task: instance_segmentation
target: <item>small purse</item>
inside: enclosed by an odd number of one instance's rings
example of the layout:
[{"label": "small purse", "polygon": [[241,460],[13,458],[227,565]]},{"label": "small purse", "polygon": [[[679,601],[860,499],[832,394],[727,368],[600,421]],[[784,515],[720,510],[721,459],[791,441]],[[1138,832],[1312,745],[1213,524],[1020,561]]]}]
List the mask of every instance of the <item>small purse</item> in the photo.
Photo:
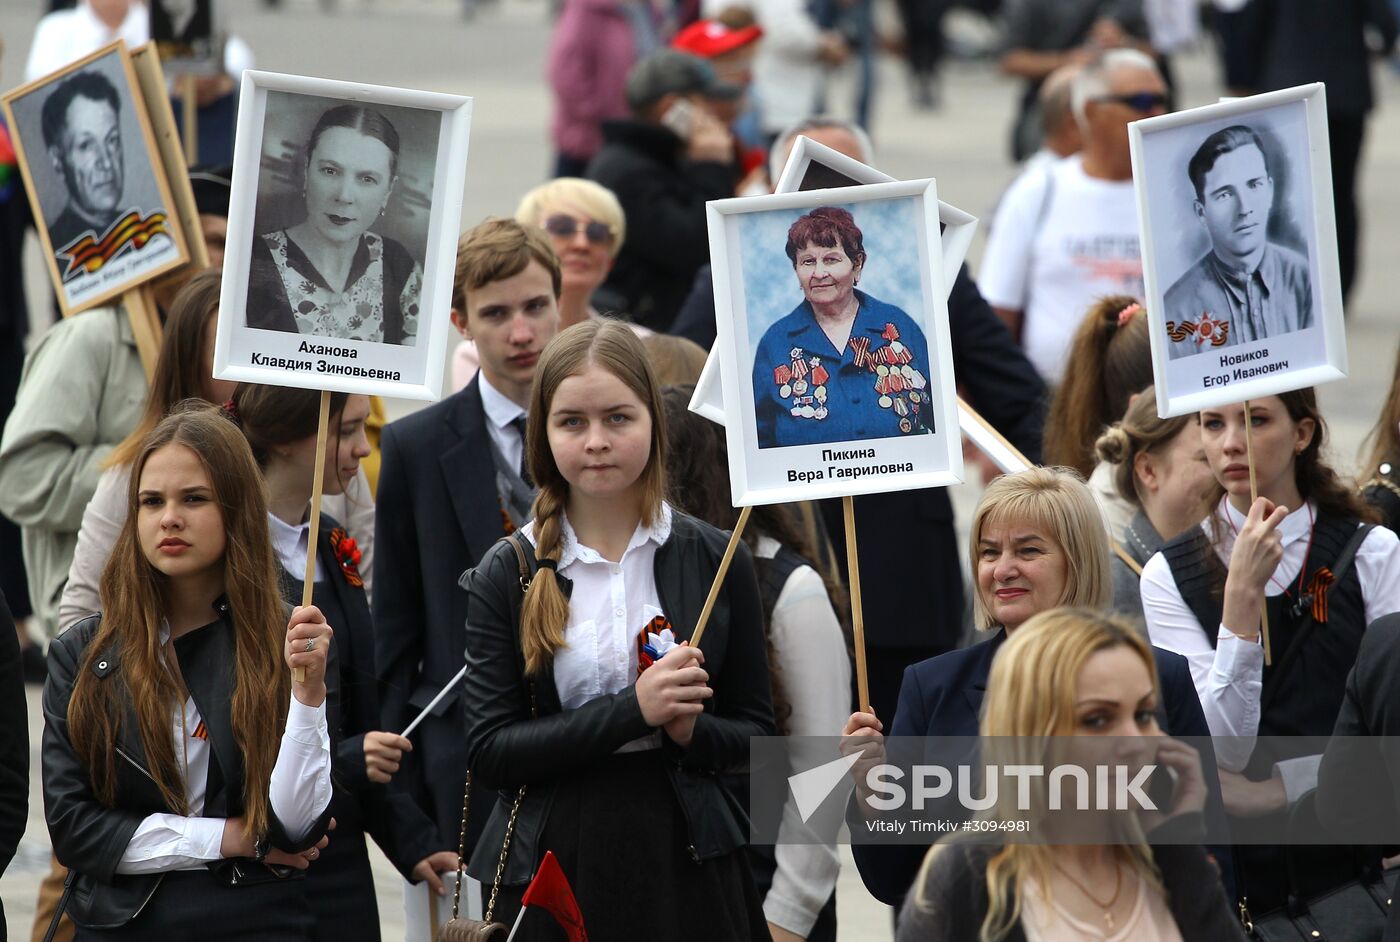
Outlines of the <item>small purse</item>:
[{"label": "small purse", "polygon": [[[509,852],[512,837],[525,792],[524,785],[517,791],[508,820],[491,892],[482,921],[460,916],[460,898],[465,867],[466,839],[470,808],[471,774],[469,769],[464,789],[463,808],[460,831],[458,862],[451,919],[443,927],[437,937],[440,942],[505,942],[508,935],[508,926],[492,920]],[[530,573],[523,549],[515,535],[505,538],[515,551],[519,570],[519,583],[523,594],[529,589]],[[532,718],[538,714],[532,682],[530,692]]]}]

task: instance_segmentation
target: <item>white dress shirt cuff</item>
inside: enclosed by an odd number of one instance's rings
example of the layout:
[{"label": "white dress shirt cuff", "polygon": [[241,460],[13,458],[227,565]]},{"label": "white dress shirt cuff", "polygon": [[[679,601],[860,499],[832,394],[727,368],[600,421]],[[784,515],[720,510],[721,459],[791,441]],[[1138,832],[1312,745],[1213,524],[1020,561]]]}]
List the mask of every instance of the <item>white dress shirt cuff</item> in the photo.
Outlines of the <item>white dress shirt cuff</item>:
[{"label": "white dress shirt cuff", "polygon": [[1273,773],[1282,779],[1287,802],[1291,805],[1307,792],[1315,788],[1318,783],[1318,772],[1322,756],[1319,754],[1280,761],[1273,766]]},{"label": "white dress shirt cuff", "polygon": [[224,818],[189,817],[167,813],[155,813],[143,819],[132,836],[116,868],[116,873],[129,875],[155,873],[198,868],[222,857],[221,851],[225,822]]},{"label": "white dress shirt cuff", "polygon": [[331,756],[325,702],[316,707],[307,707],[292,695],[285,730],[270,782],[270,800],[273,812],[290,839],[297,840],[306,834],[329,805],[331,797]]},{"label": "white dress shirt cuff", "polygon": [[1212,673],[1220,682],[1236,685],[1248,683],[1262,686],[1263,648],[1259,642],[1244,639],[1221,624],[1218,629],[1216,652]]}]

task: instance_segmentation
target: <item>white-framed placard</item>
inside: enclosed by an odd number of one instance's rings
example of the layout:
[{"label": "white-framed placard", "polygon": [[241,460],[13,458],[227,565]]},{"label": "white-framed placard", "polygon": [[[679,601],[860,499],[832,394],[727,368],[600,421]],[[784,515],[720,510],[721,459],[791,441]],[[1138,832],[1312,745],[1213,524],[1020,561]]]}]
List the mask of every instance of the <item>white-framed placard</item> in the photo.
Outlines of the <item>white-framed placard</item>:
[{"label": "white-framed placard", "polygon": [[[864,184],[891,182],[895,179],[834,149],[800,135],[795,142],[775,191],[785,193]],[[976,217],[941,200],[938,204],[945,294],[951,290],[970,245],[978,221]],[[1031,467],[985,421],[958,401],[958,418],[961,432],[1005,473],[1013,473]],[[715,422],[725,424],[726,415],[717,357],[712,350],[698,379],[689,409]]]},{"label": "white-framed placard", "polygon": [[1140,225],[1145,288],[1159,412],[1167,417],[1345,378],[1347,359],[1323,84],[1319,83],[1237,99],[1131,123],[1129,130]]},{"label": "white-framed placard", "polygon": [[118,41],[3,96],[5,113],[60,306],[64,316],[97,306],[188,262],[190,255],[126,44]]},{"label": "white-framed placard", "polygon": [[[733,504],[738,506],[832,497],[959,483],[962,465],[941,257],[936,186],[932,179],[713,201],[706,205],[715,285],[719,366],[724,396]],[[855,310],[855,320],[841,320],[841,310]],[[818,309],[835,314],[830,323]]]},{"label": "white-framed placard", "polygon": [[472,99],[466,97],[248,70],[243,76],[214,368],[216,378],[432,401],[439,397],[464,183]]}]

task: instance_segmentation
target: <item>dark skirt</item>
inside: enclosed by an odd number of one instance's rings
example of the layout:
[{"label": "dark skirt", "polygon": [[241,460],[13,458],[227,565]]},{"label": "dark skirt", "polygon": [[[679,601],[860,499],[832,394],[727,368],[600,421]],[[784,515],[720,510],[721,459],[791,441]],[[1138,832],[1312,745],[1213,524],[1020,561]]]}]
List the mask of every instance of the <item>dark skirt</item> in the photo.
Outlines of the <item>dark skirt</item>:
[{"label": "dark skirt", "polygon": [[[365,835],[354,818],[348,815],[344,819],[337,817],[337,828],[328,834],[329,842],[319,857],[308,869],[304,882],[315,921],[314,938],[320,942],[341,942],[354,939],[358,942],[379,942],[381,935],[375,888]],[[338,795],[338,805],[348,804],[352,799]]]},{"label": "dark skirt", "polygon": [[125,925],[114,929],[93,930],[77,927],[74,942],[122,940],[169,942],[185,939],[197,939],[201,942],[242,942],[251,938],[264,942],[309,942],[313,937],[313,918],[307,900],[303,878],[248,885],[231,886],[219,881],[207,870],[169,872],[140,913]]},{"label": "dark skirt", "polygon": [[[683,814],[658,749],[611,756],[559,782],[539,846],[555,855],[578,900],[589,938],[598,942],[655,939],[682,942],[750,940],[766,942],[770,937],[744,849],[697,863],[688,854],[689,839]],[[516,938],[520,942],[562,942],[567,938],[548,913],[533,906],[525,915]],[[493,916],[496,921],[512,926],[525,887],[503,887]],[[488,884],[482,891],[489,900],[491,888]]]}]

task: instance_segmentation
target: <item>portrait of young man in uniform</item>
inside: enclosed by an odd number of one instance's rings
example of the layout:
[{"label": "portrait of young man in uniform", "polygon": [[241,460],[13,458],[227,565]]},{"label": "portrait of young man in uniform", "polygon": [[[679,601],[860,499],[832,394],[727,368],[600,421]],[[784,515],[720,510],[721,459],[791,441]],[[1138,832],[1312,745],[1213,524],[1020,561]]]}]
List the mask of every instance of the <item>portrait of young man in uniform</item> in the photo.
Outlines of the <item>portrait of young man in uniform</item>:
[{"label": "portrait of young man in uniform", "polygon": [[1167,290],[1164,303],[1173,360],[1215,349],[1249,343],[1312,327],[1314,321],[1313,296],[1308,260],[1302,253],[1269,239],[1269,220],[1275,204],[1275,181],[1270,156],[1259,134],[1248,125],[1237,124],[1215,132],[1205,139],[1188,162],[1187,172],[1195,192],[1194,211],[1210,238],[1210,249]]}]

